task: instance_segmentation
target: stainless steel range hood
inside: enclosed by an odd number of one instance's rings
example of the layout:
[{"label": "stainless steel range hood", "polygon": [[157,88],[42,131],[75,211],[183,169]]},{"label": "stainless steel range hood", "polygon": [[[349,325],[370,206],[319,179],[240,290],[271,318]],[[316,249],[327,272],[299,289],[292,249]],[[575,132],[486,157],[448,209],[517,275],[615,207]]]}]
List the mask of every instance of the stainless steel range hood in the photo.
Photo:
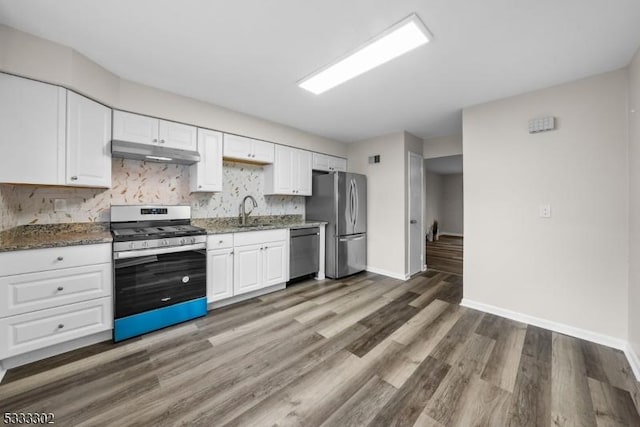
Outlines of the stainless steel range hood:
[{"label": "stainless steel range hood", "polygon": [[112,147],[112,156],[129,159],[146,161],[164,163],[172,163],[190,165],[200,161],[200,156],[197,151],[183,150],[164,147],[131,142],[125,141],[113,140],[111,145]]}]

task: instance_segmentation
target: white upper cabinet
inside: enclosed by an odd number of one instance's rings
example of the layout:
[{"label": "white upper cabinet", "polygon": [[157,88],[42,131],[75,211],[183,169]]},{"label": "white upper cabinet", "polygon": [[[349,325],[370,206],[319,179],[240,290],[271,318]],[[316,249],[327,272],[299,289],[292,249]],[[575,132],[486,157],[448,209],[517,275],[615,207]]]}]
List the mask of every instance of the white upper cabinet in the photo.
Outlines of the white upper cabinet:
[{"label": "white upper cabinet", "polygon": [[157,145],[158,141],[159,119],[135,114],[114,110],[113,115],[113,140],[135,142],[150,145]]},{"label": "white upper cabinet", "polygon": [[346,172],[347,168],[347,160],[343,158],[331,156],[323,154],[317,153],[313,153],[313,170],[317,170],[329,172],[337,171]]},{"label": "white upper cabinet", "polygon": [[193,164],[190,171],[191,189],[192,192],[217,192],[222,191],[223,164],[222,155],[223,138],[222,133],[205,129],[198,129],[197,149],[201,158],[200,162]]},{"label": "white upper cabinet", "polygon": [[11,154],[0,156],[0,182],[46,185],[63,185],[97,187],[111,187],[111,155],[109,147],[111,136],[111,110],[107,107],[61,87],[0,73],[0,127],[3,139],[2,148]]},{"label": "white upper cabinet", "polygon": [[246,137],[229,134],[224,134],[224,157],[226,158],[259,163],[269,164],[274,162],[274,145],[275,144]]},{"label": "white upper cabinet", "polygon": [[67,185],[111,188],[111,155],[110,151],[111,129],[111,109],[73,92],[68,92],[67,102],[66,153],[66,173],[65,182]]},{"label": "white upper cabinet", "polygon": [[197,148],[197,128],[184,124],[162,120],[159,120],[159,144],[171,148],[195,151]]},{"label": "white upper cabinet", "polygon": [[307,151],[280,145],[276,145],[275,150],[275,159],[273,165],[269,165],[265,167],[265,194],[301,195],[306,196],[311,196],[312,153]]},{"label": "white upper cabinet", "polygon": [[197,148],[197,128],[193,126],[183,124],[116,110],[113,115],[113,140],[133,142],[150,145],[160,145],[171,148],[195,151]]},{"label": "white upper cabinet", "polygon": [[66,90],[60,87],[0,73],[0,127],[2,135],[0,162],[0,182],[54,185],[61,185],[65,179],[65,118]]}]

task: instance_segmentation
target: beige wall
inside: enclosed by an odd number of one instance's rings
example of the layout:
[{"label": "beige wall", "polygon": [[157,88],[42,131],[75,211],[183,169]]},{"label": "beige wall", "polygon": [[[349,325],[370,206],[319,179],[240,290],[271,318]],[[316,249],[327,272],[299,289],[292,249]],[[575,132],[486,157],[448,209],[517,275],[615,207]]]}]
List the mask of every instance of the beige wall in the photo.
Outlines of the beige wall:
[{"label": "beige wall", "polygon": [[[628,325],[628,195],[627,74],[625,69],[570,83],[465,109],[463,113],[464,159],[465,299],[626,341]],[[557,118],[557,130],[533,135],[527,134],[528,119],[551,114]],[[540,204],[552,205],[552,218],[543,219],[538,216]]]},{"label": "beige wall", "polygon": [[441,211],[441,220],[440,229],[441,233],[463,234],[463,214],[464,210],[463,195],[463,174],[448,174],[442,176],[441,203],[440,201]]},{"label": "beige wall", "polygon": [[629,294],[628,299],[629,323],[629,342],[636,355],[640,358],[640,262],[637,261],[640,257],[640,50],[635,56],[629,70],[629,86],[630,132],[629,136],[630,144],[629,160],[630,174],[630,203],[629,222],[630,228],[629,233],[630,239],[629,252]]},{"label": "beige wall", "polygon": [[67,87],[116,108],[192,124],[199,126],[252,137],[338,156],[346,157],[346,148],[345,144],[252,116],[122,79],[72,49],[5,26],[0,25],[0,71],[11,73]]},{"label": "beige wall", "polygon": [[[405,178],[404,169],[405,159],[404,132],[396,133],[348,144],[348,159],[350,171],[367,175],[367,263],[369,268],[396,275],[404,275],[405,269],[405,242],[404,235]],[[381,155],[381,162],[376,164],[368,164],[368,157],[373,155]]]},{"label": "beige wall", "polygon": [[458,135],[454,135],[429,139],[425,139],[423,142],[423,156],[425,159],[449,156],[462,154],[463,150],[463,140],[462,133]]}]

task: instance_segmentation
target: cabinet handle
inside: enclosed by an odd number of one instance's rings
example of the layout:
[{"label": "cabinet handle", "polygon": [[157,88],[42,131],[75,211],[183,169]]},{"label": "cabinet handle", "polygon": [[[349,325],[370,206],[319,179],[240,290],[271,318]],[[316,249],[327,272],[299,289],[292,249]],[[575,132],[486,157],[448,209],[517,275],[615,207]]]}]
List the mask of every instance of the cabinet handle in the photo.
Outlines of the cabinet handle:
[{"label": "cabinet handle", "polygon": [[79,180],[78,179],[78,177],[77,176],[73,176],[69,178],[73,181]]},{"label": "cabinet handle", "polygon": [[248,154],[248,157],[251,157],[251,154]]},{"label": "cabinet handle", "polygon": [[61,256],[58,256],[57,259],[57,261],[62,261],[65,259]]},{"label": "cabinet handle", "polygon": [[58,329],[63,329],[64,328],[64,324],[59,324],[58,327]]},{"label": "cabinet handle", "polygon": [[265,246],[264,248],[265,250],[268,249],[268,246]]},{"label": "cabinet handle", "polygon": [[63,291],[64,289],[64,287],[60,286],[56,289],[59,291]]},{"label": "cabinet handle", "polygon": [[202,188],[202,185],[199,185],[198,188]]},{"label": "cabinet handle", "polygon": [[155,137],[153,140],[154,143],[157,143],[158,141],[157,137],[156,139]]},{"label": "cabinet handle", "polygon": [[223,240],[219,240],[219,244],[223,244]]},{"label": "cabinet handle", "polygon": [[160,143],[163,143],[164,145],[165,141],[163,138],[161,141],[160,139]]},{"label": "cabinet handle", "polygon": [[234,251],[232,251],[231,250],[230,255],[233,255],[234,253]]},{"label": "cabinet handle", "polygon": [[166,297],[161,299],[162,302],[166,302],[172,299],[170,298],[172,297]]}]

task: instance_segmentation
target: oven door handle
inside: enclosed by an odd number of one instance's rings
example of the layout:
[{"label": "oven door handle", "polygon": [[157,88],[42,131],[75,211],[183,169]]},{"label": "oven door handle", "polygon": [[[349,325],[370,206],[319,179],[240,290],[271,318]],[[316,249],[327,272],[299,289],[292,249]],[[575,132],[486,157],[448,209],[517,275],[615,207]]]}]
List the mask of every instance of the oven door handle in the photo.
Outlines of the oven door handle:
[{"label": "oven door handle", "polygon": [[151,249],[137,250],[131,251],[115,252],[113,256],[115,260],[133,258],[147,256],[164,254],[171,253],[184,252],[196,250],[201,250],[206,249],[206,243],[200,243],[196,244],[174,247]]}]

